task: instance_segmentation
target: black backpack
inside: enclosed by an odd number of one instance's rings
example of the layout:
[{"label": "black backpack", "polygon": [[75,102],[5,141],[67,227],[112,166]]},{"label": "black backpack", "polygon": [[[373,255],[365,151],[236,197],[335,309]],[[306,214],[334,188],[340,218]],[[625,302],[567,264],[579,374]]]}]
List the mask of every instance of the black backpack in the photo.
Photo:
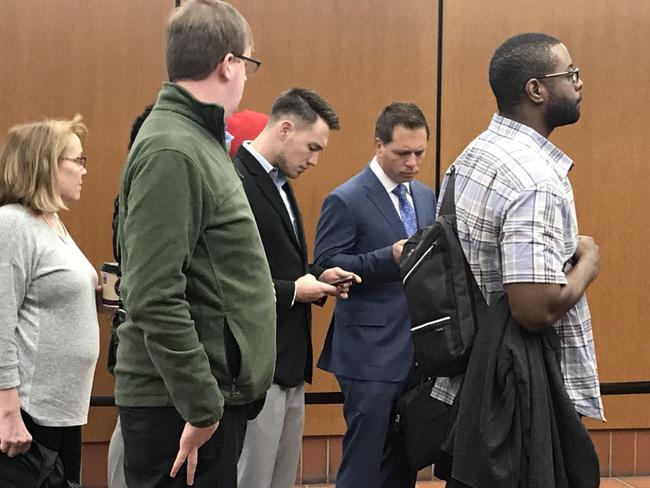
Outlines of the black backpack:
[{"label": "black backpack", "polygon": [[397,401],[395,409],[394,425],[396,430],[396,439],[398,448],[402,451],[409,467],[414,472],[436,463],[441,450],[441,446],[449,429],[449,412],[452,407],[432,397],[431,393],[435,379],[424,379],[419,383],[405,391]]},{"label": "black backpack", "polygon": [[405,244],[400,263],[400,268],[411,324],[411,333],[415,348],[415,359],[422,374],[432,377],[456,375],[465,371],[476,333],[477,323],[475,300],[484,300],[470,269],[457,236],[454,196],[455,192],[455,170],[452,166],[439,214],[435,223],[416,232]]}]

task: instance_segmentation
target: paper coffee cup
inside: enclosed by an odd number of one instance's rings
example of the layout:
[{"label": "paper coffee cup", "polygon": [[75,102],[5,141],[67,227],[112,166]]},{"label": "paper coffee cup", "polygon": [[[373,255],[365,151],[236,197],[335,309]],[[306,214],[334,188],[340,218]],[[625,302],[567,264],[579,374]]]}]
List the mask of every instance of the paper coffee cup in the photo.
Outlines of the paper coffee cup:
[{"label": "paper coffee cup", "polygon": [[119,291],[121,272],[118,263],[114,262],[106,262],[101,265],[102,289],[102,301],[105,306],[118,308],[120,298]]}]

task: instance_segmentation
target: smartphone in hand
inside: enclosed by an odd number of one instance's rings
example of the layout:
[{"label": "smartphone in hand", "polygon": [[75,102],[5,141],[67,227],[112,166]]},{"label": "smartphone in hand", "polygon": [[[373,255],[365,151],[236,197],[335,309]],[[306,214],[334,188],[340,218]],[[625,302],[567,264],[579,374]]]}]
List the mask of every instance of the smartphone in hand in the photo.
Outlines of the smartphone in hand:
[{"label": "smartphone in hand", "polygon": [[327,284],[333,285],[331,286],[336,286],[344,284],[351,283],[355,280],[353,275],[349,275],[349,276],[341,278],[338,279]]}]

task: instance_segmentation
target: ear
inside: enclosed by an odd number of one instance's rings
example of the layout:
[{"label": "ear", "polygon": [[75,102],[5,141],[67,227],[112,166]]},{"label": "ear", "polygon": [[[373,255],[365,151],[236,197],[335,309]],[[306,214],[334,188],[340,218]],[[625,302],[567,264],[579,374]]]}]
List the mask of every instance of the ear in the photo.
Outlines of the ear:
[{"label": "ear", "polygon": [[384,146],[383,142],[378,138],[376,138],[375,141],[375,149],[376,155],[380,155]]},{"label": "ear", "polygon": [[233,53],[228,53],[224,58],[217,66],[216,70],[219,77],[224,80],[228,81],[232,79],[234,74],[233,71],[233,63],[237,61],[232,54]]},{"label": "ear", "polygon": [[525,84],[525,91],[528,98],[535,104],[541,104],[547,99],[548,95],[548,91],[547,87],[536,78],[532,78]]},{"label": "ear", "polygon": [[279,132],[280,140],[285,141],[286,139],[295,129],[294,125],[292,121],[288,119],[283,119],[279,124]]}]

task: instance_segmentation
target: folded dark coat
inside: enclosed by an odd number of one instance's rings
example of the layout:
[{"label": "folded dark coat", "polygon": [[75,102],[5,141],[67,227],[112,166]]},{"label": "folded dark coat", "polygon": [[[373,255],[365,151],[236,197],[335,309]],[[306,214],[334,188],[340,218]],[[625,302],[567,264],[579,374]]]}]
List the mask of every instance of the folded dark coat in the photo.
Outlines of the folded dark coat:
[{"label": "folded dark coat", "polygon": [[74,488],[80,485],[64,480],[62,462],[56,452],[33,440],[31,446],[27,453],[10,458],[6,454],[0,453],[0,487],[5,488],[23,487],[38,488]]},{"label": "folded dark coat", "polygon": [[511,318],[507,298],[503,294],[484,313],[480,313],[479,330],[463,384],[451,414],[455,416],[452,429],[443,445],[444,454],[436,466],[436,476],[452,481],[448,486],[480,488],[595,488],[599,486],[599,464],[592,441],[564,388],[559,359],[559,340],[553,328],[537,334],[529,333]]}]

